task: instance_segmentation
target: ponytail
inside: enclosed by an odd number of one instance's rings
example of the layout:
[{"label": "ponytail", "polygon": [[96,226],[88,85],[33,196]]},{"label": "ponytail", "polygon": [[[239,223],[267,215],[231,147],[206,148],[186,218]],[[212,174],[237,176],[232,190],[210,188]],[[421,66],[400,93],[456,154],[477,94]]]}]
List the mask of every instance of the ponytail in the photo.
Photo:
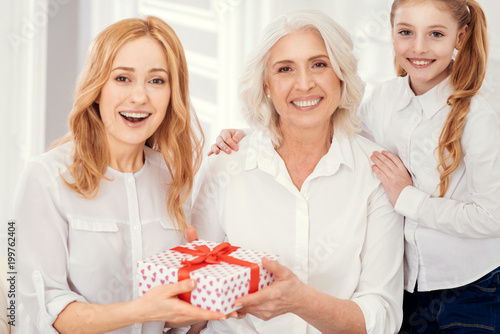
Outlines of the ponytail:
[{"label": "ponytail", "polygon": [[[439,143],[437,148],[439,160],[438,171],[440,172],[439,197],[443,197],[447,191],[449,186],[449,176],[458,168],[462,155],[461,140],[465,125],[467,115],[470,110],[471,99],[479,92],[485,76],[487,62],[488,48],[486,19],[483,11],[479,4],[474,0],[468,0],[467,9],[470,20],[466,23],[468,26],[461,47],[457,54],[450,77],[450,82],[454,91],[447,101],[447,105],[451,106],[451,110],[446,120],[439,138]],[[458,25],[462,27],[463,23]]]}]

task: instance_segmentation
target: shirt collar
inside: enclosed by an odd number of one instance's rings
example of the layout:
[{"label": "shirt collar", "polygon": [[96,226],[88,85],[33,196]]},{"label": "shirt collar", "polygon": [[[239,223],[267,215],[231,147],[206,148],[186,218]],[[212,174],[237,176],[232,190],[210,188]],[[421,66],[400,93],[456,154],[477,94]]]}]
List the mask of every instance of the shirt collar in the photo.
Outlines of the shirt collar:
[{"label": "shirt collar", "polygon": [[416,98],[420,104],[426,117],[429,119],[433,117],[440,109],[447,105],[447,98],[454,92],[449,81],[449,76],[440,83],[424,94],[416,97],[410,86],[409,77],[408,75],[399,79],[399,83],[394,96],[399,96],[399,102],[397,105],[397,110],[400,111],[406,108],[411,102],[412,98]]},{"label": "shirt collar", "polygon": [[440,110],[447,105],[447,100],[449,96],[454,92],[449,81],[449,75],[447,78],[430,90],[424,94],[416,97],[420,104],[427,119],[431,118]]},{"label": "shirt collar", "polygon": [[[249,143],[249,148],[246,154],[245,170],[250,170],[257,167],[270,174],[276,176],[279,172],[282,160],[274,148],[268,130],[259,130],[252,133]],[[345,135],[338,135],[333,137],[332,143],[328,152],[320,161],[313,172],[317,176],[327,176],[335,174],[342,164],[354,170],[354,159],[350,141]]]}]

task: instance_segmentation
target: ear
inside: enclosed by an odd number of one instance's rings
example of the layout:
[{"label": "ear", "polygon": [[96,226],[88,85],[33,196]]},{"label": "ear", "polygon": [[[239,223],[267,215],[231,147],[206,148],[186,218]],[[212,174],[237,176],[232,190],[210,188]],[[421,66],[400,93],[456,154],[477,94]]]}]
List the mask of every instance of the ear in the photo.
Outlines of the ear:
[{"label": "ear", "polygon": [[463,26],[458,32],[457,39],[455,47],[458,51],[460,49],[462,45],[465,38],[465,36],[468,30],[468,25]]},{"label": "ear", "polygon": [[271,93],[270,89],[267,83],[264,83],[264,91],[265,95],[270,95]]}]

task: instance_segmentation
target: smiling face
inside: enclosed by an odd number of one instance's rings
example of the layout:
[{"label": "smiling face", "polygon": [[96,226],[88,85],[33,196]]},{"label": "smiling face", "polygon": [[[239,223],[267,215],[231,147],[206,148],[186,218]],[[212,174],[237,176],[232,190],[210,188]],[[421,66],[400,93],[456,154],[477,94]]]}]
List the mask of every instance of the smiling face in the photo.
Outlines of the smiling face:
[{"label": "smiling face", "polygon": [[150,37],[141,37],[125,44],[117,53],[112,65],[112,69],[109,77],[102,88],[98,101],[100,114],[104,125],[110,149],[113,152],[131,149],[142,150],[146,141],[158,128],[165,117],[171,94],[166,57],[164,52],[159,43]]},{"label": "smiling face", "polygon": [[466,27],[459,29],[457,21],[447,12],[439,8],[430,1],[425,1],[415,4],[403,5],[395,11],[392,32],[392,37],[396,59],[403,69],[408,73],[413,91],[418,95],[423,94],[438,84],[448,76],[451,70],[450,65],[455,47],[459,48],[465,34]]},{"label": "smiling face", "polygon": [[283,37],[271,48],[269,59],[266,66],[267,74],[264,87],[266,95],[270,95],[275,108],[280,116],[280,128],[284,131],[288,130],[297,131],[322,129],[327,132],[330,128],[330,118],[337,108],[341,98],[341,83],[332,66],[323,40],[318,32],[311,30],[304,30],[294,32]]}]

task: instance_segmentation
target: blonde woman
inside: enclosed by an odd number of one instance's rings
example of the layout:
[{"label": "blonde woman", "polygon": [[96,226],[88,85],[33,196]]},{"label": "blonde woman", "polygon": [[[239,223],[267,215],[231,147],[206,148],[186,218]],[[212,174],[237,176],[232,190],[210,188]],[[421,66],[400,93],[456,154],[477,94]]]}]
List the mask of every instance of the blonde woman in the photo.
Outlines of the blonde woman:
[{"label": "blonde woman", "polygon": [[138,299],[138,284],[135,272],[137,261],[182,243],[189,220],[188,199],[194,176],[200,162],[201,143],[192,125],[198,123],[190,109],[188,93],[188,76],[183,49],[174,31],[161,19],[150,17],[144,19],[127,19],[114,24],[104,30],[93,42],[76,89],[74,106],[69,119],[70,133],[58,142],[52,150],[29,161],[20,182],[15,202],[14,214],[19,228],[19,333],[127,333],[161,333],[165,327],[180,327],[204,320],[225,318],[222,314],[205,311],[179,300],[176,295],[193,289],[196,283],[190,280],[154,288]]}]

